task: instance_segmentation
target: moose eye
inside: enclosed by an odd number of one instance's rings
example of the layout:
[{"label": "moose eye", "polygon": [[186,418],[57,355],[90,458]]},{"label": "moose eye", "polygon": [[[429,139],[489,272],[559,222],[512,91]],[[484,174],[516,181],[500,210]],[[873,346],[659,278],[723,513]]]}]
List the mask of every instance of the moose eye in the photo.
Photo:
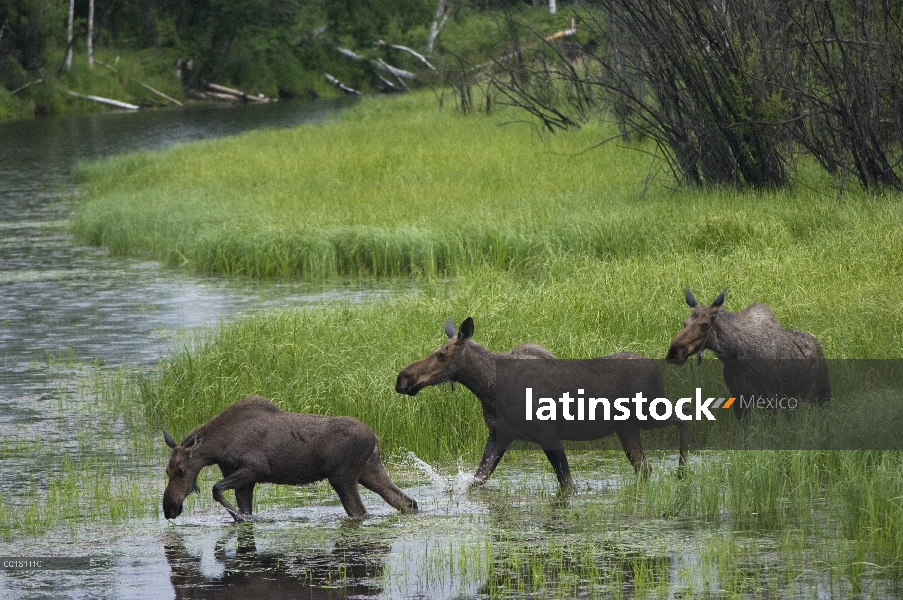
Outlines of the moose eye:
[{"label": "moose eye", "polygon": [[447,355],[446,352],[442,351],[440,351],[438,355],[440,359],[444,360],[445,359]]},{"label": "moose eye", "polygon": [[705,322],[704,322],[700,324],[700,328],[703,330],[705,330],[708,328],[709,324]]},{"label": "moose eye", "polygon": [[185,475],[185,473],[186,473],[184,469],[179,469],[177,473],[177,475],[181,477]]}]

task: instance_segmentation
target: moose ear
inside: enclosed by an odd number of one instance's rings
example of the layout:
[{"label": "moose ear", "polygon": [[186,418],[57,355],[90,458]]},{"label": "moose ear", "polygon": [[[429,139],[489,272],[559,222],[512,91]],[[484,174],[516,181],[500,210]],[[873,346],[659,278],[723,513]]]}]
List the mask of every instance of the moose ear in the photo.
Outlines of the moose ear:
[{"label": "moose ear", "polygon": [[164,439],[166,443],[170,448],[174,448],[178,445],[170,434],[164,428],[163,431]]},{"label": "moose ear", "polygon": [[456,335],[456,331],[453,323],[451,319],[447,317],[445,324],[445,332],[449,339]]},{"label": "moose ear", "polygon": [[716,298],[712,303],[711,307],[720,307],[724,304],[725,296],[727,291],[726,287]]},{"label": "moose ear", "polygon": [[685,300],[688,306],[692,308],[697,306],[697,302],[689,287],[685,287]]},{"label": "moose ear", "polygon": [[474,325],[472,317],[467,317],[462,323],[459,330],[458,335],[458,341],[465,341],[470,338],[471,338],[474,332]]}]

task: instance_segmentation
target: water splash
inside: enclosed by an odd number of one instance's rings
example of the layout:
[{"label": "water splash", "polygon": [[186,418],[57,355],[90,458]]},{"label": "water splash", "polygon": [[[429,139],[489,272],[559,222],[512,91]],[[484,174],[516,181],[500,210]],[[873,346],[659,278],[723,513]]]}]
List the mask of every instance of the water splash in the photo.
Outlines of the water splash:
[{"label": "water splash", "polygon": [[421,459],[413,452],[409,451],[406,455],[406,459],[409,461],[429,478],[433,484],[447,489],[449,486],[449,480],[432,468],[433,467]]},{"label": "water splash", "polygon": [[477,481],[475,477],[468,471],[465,471],[462,460],[458,458],[457,467],[458,472],[454,480],[452,488],[453,493],[459,495],[466,494],[469,490]]},{"label": "water splash", "polygon": [[427,476],[434,485],[441,488],[450,494],[459,495],[466,494],[472,484],[475,480],[473,476],[464,470],[462,461],[459,459],[457,464],[458,472],[454,477],[449,477],[444,475],[436,470],[430,465],[418,457],[414,453],[409,451],[406,455],[406,459]]}]

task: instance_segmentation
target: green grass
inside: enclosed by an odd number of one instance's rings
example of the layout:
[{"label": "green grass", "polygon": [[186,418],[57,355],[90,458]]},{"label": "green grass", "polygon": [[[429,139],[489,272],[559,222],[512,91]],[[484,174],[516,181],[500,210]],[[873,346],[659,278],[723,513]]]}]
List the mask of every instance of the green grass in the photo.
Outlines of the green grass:
[{"label": "green grass", "polygon": [[812,269],[813,246],[806,244],[784,250],[778,267],[773,257],[737,252],[724,257],[681,254],[648,260],[635,257],[604,261],[591,257],[539,258],[517,270],[502,271],[485,265],[450,282],[423,280],[418,290],[389,301],[357,305],[338,303],[316,309],[267,312],[204,332],[177,350],[143,385],[141,399],[153,420],[184,433],[246,394],[262,394],[294,410],[354,415],[370,424],[391,448],[405,447],[429,458],[454,457],[465,451],[473,455],[483,441],[484,428],[476,400],[465,390],[452,395],[449,387],[426,389],[413,400],[393,392],[397,371],[443,344],[443,320],[449,316],[457,323],[472,315],[476,323],[475,339],[497,352],[526,341],[542,344],[562,358],[583,358],[627,350],[662,358],[688,310],[680,291],[686,282],[712,298],[724,285],[730,286],[726,308],[736,310],[758,299],[770,305],[784,325],[811,332],[823,343],[826,355],[833,358],[898,357],[903,349],[903,329],[898,308],[903,298],[887,272],[864,270],[885,257],[879,234],[852,243],[821,248],[822,259],[837,264],[854,260],[861,268]]},{"label": "green grass", "polygon": [[[51,69],[42,70],[40,83],[30,86],[13,96],[6,90],[0,87],[0,120],[22,118],[32,115],[59,115],[101,110],[112,110],[111,107],[69,95],[68,90],[85,95],[94,95],[139,105],[143,107],[173,107],[173,104],[142,87],[142,82],[185,103],[186,99],[181,84],[176,76],[173,65],[179,54],[172,49],[139,51],[125,48],[99,48],[95,53],[96,62],[93,68],[88,66],[84,55],[76,54],[71,71],[57,74],[57,68],[63,61],[62,52],[56,52],[50,58]],[[29,80],[34,81],[40,77],[33,75]]]},{"label": "green grass", "polygon": [[433,96],[422,94],[393,99],[367,99],[330,124],[283,131],[261,131],[238,137],[119,157],[81,169],[88,190],[73,222],[74,233],[84,242],[108,246],[114,253],[153,256],[170,265],[185,265],[201,271],[239,275],[326,278],[341,276],[379,276],[459,274],[480,263],[509,269],[544,255],[585,255],[603,259],[638,257],[660,262],[685,253],[769,260],[769,269],[780,269],[786,249],[807,250],[818,260],[835,245],[868,242],[883,259],[872,267],[900,271],[901,215],[899,198],[867,200],[852,192],[839,201],[829,192],[829,184],[811,173],[806,183],[820,186],[821,194],[804,186],[774,194],[672,191],[667,176],[661,175],[642,198],[649,157],[611,144],[579,155],[608,132],[598,126],[540,141],[532,127],[522,123],[499,125],[520,115],[466,116],[437,108]]}]

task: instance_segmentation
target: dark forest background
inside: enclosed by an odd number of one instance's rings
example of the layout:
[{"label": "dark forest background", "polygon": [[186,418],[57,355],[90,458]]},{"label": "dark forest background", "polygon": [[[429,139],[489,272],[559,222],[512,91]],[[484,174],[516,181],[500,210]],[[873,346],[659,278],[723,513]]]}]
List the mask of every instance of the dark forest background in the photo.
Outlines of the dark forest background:
[{"label": "dark forest background", "polygon": [[[73,102],[67,91],[119,95],[144,105],[162,102],[148,86],[184,99],[213,82],[273,98],[314,97],[330,94],[403,92],[427,85],[452,91],[461,111],[486,110],[503,103],[524,108],[548,131],[578,127],[592,120],[615,120],[621,141],[654,140],[656,155],[667,164],[678,183],[694,186],[724,185],[774,189],[788,185],[798,159],[808,156],[842,181],[853,180],[870,190],[903,188],[903,3],[880,0],[597,0],[557,3],[501,0],[0,0],[0,117],[66,112]],[[71,62],[67,61],[69,9],[73,8]],[[95,61],[88,59],[87,38],[93,39]]]}]

